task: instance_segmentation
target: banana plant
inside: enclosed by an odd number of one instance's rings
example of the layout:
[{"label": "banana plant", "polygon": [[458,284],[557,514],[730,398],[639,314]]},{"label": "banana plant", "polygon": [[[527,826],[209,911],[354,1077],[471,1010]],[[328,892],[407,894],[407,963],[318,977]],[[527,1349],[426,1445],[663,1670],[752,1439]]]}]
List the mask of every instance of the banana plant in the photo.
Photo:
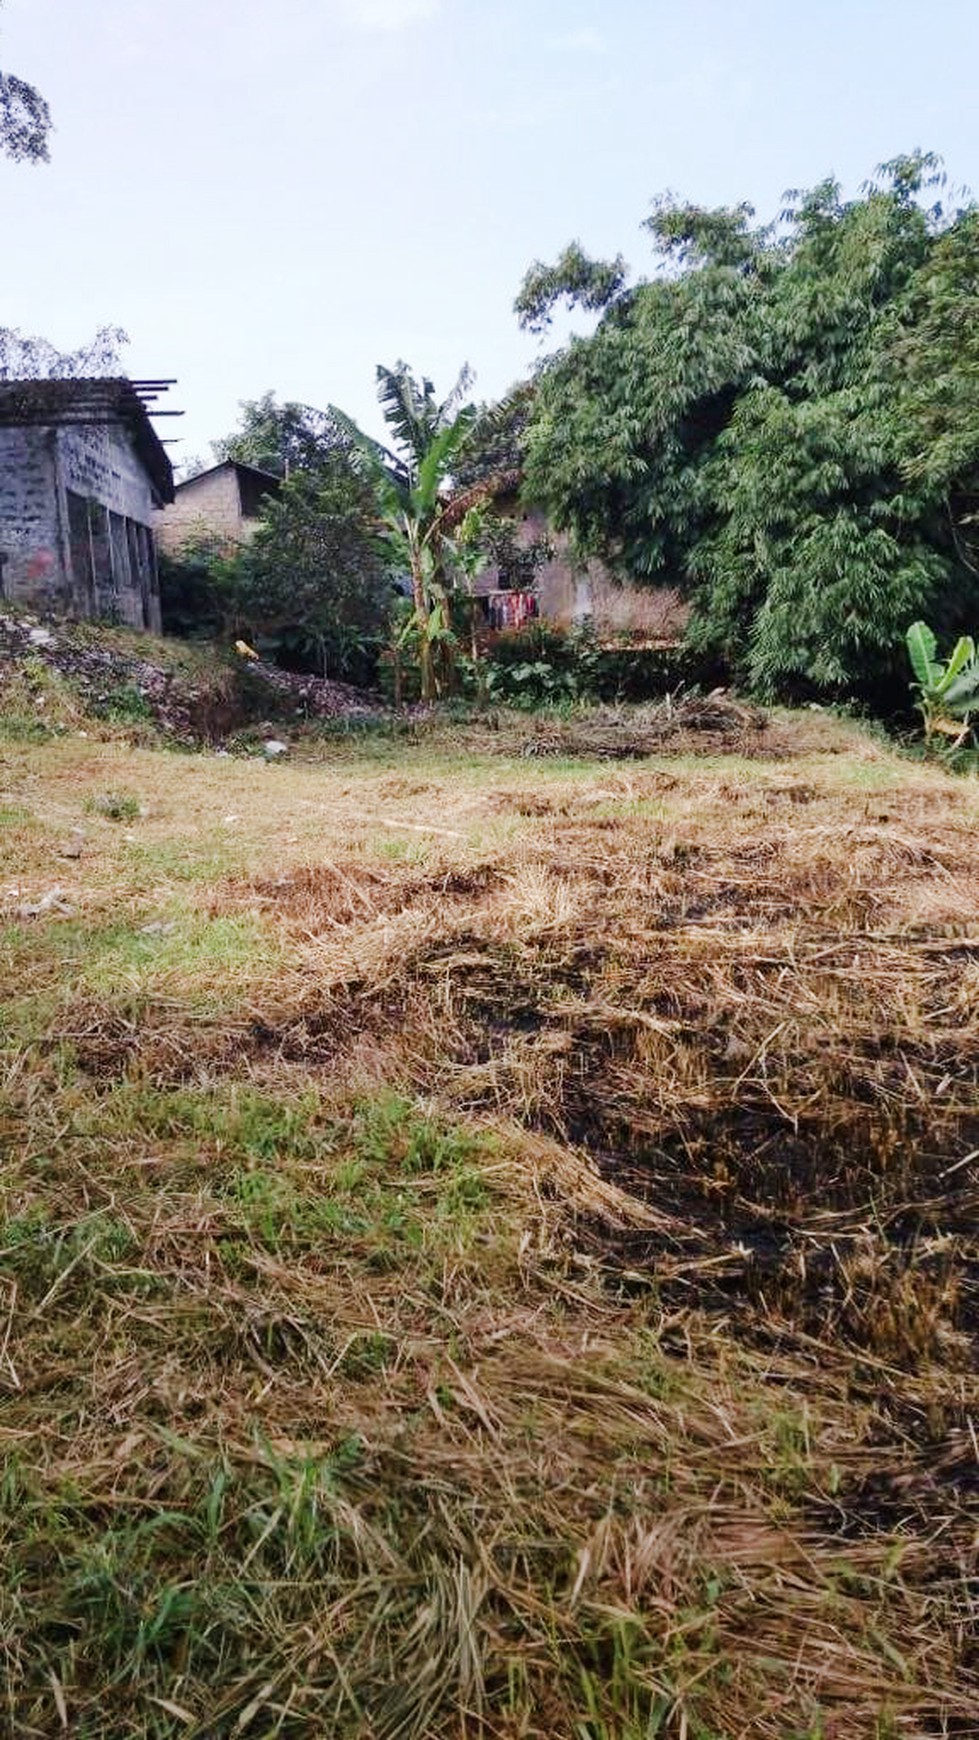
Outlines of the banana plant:
[{"label": "banana plant", "polygon": [[411,630],[417,633],[422,697],[431,700],[440,689],[439,663],[445,659],[451,640],[447,595],[450,584],[448,570],[452,552],[448,486],[459,451],[468,438],[476,415],[474,407],[462,403],[472,381],[468,369],[463,369],[448,398],[440,402],[429,379],[416,380],[402,361],[393,369],[377,368],[378,393],[383,413],[394,440],[393,452],[366,434],[336,406],[330,411],[376,495],[390,555],[411,575],[413,607]]},{"label": "banana plant", "polygon": [[918,695],[917,705],[922,715],[926,740],[940,735],[956,739],[952,747],[959,747],[970,734],[972,712],[979,708],[979,659],[973,637],[961,635],[947,661],[938,660],[936,636],[924,622],[916,621],[907,632],[907,646]]}]

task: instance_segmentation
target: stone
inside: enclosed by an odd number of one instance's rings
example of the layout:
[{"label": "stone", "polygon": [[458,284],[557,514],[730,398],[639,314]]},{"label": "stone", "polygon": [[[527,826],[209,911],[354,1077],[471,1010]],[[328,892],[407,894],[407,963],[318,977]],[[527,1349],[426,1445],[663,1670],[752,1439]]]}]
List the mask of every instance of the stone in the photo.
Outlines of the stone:
[{"label": "stone", "polygon": [[56,886],[36,901],[22,904],[16,908],[16,916],[23,919],[34,918],[56,911],[67,916],[72,914],[73,909],[65,898],[63,890]]},{"label": "stone", "polygon": [[70,837],[63,843],[58,855],[63,858],[77,859],[81,857],[85,840],[84,829],[77,827],[72,830]]}]

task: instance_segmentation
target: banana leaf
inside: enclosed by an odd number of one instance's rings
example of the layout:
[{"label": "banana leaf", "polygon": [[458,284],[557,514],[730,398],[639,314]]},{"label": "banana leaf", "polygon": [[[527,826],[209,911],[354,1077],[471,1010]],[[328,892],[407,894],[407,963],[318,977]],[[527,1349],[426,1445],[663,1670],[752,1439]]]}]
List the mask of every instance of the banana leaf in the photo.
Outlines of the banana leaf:
[{"label": "banana leaf", "polygon": [[930,725],[930,732],[961,741],[964,735],[968,734],[968,726],[962,718],[955,719],[944,717],[938,717],[931,720]]},{"label": "banana leaf", "polygon": [[943,667],[935,662],[937,643],[934,633],[923,621],[916,621],[907,632],[906,640],[910,660],[916,680],[922,690],[931,690],[942,677]]},{"label": "banana leaf", "polygon": [[951,713],[963,713],[979,706],[979,662],[973,654],[972,662],[960,670],[954,681],[940,691],[940,697],[942,708]]},{"label": "banana leaf", "polygon": [[956,678],[970,662],[975,663],[975,644],[970,636],[961,636],[957,643],[936,686],[938,696],[943,697],[949,692]]}]

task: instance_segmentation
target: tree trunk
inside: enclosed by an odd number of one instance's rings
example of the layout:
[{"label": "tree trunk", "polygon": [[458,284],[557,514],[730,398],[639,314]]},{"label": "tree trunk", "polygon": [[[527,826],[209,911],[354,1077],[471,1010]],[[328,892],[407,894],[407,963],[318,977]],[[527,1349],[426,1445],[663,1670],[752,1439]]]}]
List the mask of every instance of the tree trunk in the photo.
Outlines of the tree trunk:
[{"label": "tree trunk", "polygon": [[431,643],[429,635],[429,608],[420,555],[412,555],[412,577],[413,599],[419,637],[419,661],[421,696],[423,700],[435,699],[436,692]]}]

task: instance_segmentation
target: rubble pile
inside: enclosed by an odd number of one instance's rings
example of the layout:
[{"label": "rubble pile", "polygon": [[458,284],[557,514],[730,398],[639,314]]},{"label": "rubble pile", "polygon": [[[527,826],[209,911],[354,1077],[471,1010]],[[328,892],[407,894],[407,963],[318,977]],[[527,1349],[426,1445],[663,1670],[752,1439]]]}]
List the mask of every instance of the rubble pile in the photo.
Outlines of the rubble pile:
[{"label": "rubble pile", "polygon": [[94,717],[145,725],[187,745],[218,742],[254,723],[275,720],[281,723],[336,717],[368,718],[385,711],[380,698],[342,682],[281,670],[263,661],[245,663],[218,653],[206,659],[196,647],[166,658],[163,644],[147,638],[145,650],[138,646],[138,637],[91,625],[52,621],[10,611],[0,614],[0,682],[16,670],[27,676],[39,665],[66,680],[84,712]]}]

